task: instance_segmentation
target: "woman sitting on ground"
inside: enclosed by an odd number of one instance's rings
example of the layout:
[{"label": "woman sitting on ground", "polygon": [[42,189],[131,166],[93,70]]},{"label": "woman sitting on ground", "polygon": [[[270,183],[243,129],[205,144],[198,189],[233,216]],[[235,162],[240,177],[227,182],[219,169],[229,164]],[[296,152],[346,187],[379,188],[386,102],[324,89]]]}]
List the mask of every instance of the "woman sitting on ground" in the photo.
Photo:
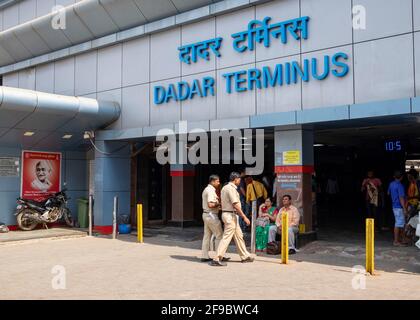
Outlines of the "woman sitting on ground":
[{"label": "woman sitting on ground", "polygon": [[263,204],[259,207],[258,216],[256,223],[256,251],[262,251],[266,250],[268,239],[268,231],[271,225],[275,225],[276,218],[279,211],[273,204],[271,199],[267,198]]}]

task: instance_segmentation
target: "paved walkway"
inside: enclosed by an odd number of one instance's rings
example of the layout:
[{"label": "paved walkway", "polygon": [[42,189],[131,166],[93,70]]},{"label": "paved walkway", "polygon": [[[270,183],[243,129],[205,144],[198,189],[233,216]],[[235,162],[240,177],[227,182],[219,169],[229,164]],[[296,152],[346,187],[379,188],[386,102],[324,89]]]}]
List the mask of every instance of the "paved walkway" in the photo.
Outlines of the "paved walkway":
[{"label": "paved walkway", "polygon": [[[392,247],[377,248],[377,276],[366,276],[366,289],[354,289],[352,283],[364,284],[358,280],[359,275],[352,272],[352,266],[364,264],[363,243],[318,241],[311,243],[291,258],[290,265],[280,265],[278,256],[258,256],[253,264],[241,264],[233,246],[229,249],[232,260],[225,268],[215,268],[199,261],[201,241],[190,231],[183,235],[171,236],[166,232],[156,233],[145,231],[145,244],[137,244],[134,235],[120,236],[118,240],[113,240],[108,237],[88,237],[57,240],[48,239],[2,245],[0,249],[0,299],[224,299],[420,299],[420,267],[419,250],[413,247],[396,249]],[[56,270],[65,270],[65,290],[52,289]]]},{"label": "paved walkway", "polygon": [[83,237],[87,235],[87,232],[84,230],[72,228],[51,228],[49,229],[41,229],[30,231],[13,231],[6,233],[0,233],[0,245],[7,243],[14,242],[19,242],[23,241],[43,239],[50,238],[66,238]]}]

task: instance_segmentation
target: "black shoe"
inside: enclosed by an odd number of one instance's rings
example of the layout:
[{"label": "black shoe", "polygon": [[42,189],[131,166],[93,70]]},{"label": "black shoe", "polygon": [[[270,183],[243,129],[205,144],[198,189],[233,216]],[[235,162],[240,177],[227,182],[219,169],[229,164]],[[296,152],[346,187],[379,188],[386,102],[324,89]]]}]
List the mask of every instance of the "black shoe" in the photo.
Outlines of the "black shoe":
[{"label": "black shoe", "polygon": [[250,263],[254,261],[254,258],[249,256],[250,257],[248,257],[240,262],[244,263]]},{"label": "black shoe", "polygon": [[201,262],[209,262],[213,260],[210,258],[201,258],[201,260],[200,258]]},{"label": "black shoe", "polygon": [[219,261],[211,260],[213,261],[209,262],[209,265],[212,266],[216,266],[220,267],[223,266],[227,266],[227,264],[223,262]]},{"label": "black shoe", "polygon": [[227,262],[232,258],[228,257],[223,257],[221,261],[223,262]]},{"label": "black shoe", "polygon": [[294,249],[289,249],[289,253],[290,255],[295,254],[296,254],[296,250]]}]

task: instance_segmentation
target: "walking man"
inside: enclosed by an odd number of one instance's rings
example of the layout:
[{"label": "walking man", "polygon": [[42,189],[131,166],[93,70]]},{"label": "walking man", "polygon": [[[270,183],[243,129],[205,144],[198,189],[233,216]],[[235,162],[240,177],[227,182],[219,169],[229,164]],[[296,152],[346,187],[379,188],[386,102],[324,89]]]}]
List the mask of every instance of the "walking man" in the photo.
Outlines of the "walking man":
[{"label": "walking man", "polygon": [[254,261],[249,252],[247,251],[242,231],[239,225],[238,216],[242,217],[247,225],[250,226],[250,220],[246,217],[241,208],[240,198],[237,189],[240,183],[240,174],[236,172],[232,172],[230,175],[230,182],[222,188],[221,195],[222,217],[224,224],[224,230],[223,237],[218,246],[215,258],[210,263],[211,266],[226,266],[222,259],[227,250],[232,238],[234,239],[238,253],[243,263]]},{"label": "walking man", "polygon": [[202,253],[201,262],[208,262],[212,260],[209,256],[210,243],[212,235],[214,235],[216,240],[216,248],[218,247],[219,243],[222,238],[223,234],[222,226],[218,216],[220,205],[219,197],[217,196],[216,191],[220,184],[220,178],[216,175],[211,175],[209,178],[209,184],[204,190],[202,194],[202,202],[203,214],[202,216],[204,224],[204,235],[202,243]]}]

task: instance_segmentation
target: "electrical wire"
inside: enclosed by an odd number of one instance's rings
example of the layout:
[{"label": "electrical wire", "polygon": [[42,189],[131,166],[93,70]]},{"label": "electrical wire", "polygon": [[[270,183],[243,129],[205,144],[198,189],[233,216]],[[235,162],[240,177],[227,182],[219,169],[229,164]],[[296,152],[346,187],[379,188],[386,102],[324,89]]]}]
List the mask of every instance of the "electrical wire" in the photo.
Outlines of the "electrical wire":
[{"label": "electrical wire", "polygon": [[128,143],[125,145],[114,150],[110,152],[106,152],[99,149],[90,137],[89,140],[92,145],[95,149],[96,151],[104,155],[111,155],[121,150],[130,145],[130,143]]}]

